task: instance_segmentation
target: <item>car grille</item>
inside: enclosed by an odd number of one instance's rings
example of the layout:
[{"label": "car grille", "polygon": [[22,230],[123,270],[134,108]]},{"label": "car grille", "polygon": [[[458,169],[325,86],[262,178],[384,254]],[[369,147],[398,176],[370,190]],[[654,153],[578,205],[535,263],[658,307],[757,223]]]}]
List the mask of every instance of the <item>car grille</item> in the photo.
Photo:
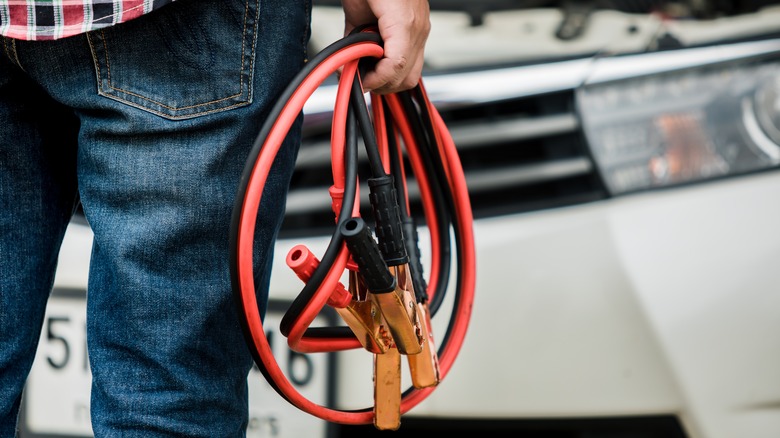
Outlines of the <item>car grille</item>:
[{"label": "car grille", "polygon": [[[551,208],[603,199],[606,194],[586,147],[574,105],[574,88],[569,82],[552,84],[548,81],[536,88],[531,83],[520,89],[510,84],[540,76],[539,66],[497,69],[491,72],[465,72],[425,77],[426,89],[448,127],[458,150],[466,178],[475,219]],[[333,220],[327,188],[332,184],[329,138],[330,108],[305,108],[303,139],[289,194],[286,217],[281,232],[282,237],[296,235],[318,235],[332,232]],[[507,88],[496,90],[496,84],[506,80]],[[410,190],[413,210],[417,200],[414,192]],[[332,93],[331,85],[317,91]],[[564,61],[559,67],[577,67]]]}]

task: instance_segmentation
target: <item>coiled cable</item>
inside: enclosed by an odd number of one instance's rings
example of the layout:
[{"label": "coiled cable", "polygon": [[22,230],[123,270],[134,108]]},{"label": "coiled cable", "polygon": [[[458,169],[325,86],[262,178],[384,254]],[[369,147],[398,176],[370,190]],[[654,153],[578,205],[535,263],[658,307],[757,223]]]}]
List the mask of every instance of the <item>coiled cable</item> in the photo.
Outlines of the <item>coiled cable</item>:
[{"label": "coiled cable", "polygon": [[[276,362],[265,334],[256,295],[252,260],[255,226],[264,184],[279,148],[306,101],[328,76],[342,70],[334,110],[331,140],[334,183],[330,190],[336,217],[335,230],[326,251],[303,288],[284,315],[280,328],[292,350],[304,353],[329,352],[362,347],[348,327],[309,327],[338,287],[340,278],[346,269],[352,269],[349,252],[338,229],[345,221],[360,215],[358,160],[358,135],[362,136],[369,160],[372,177],[391,177],[400,198],[400,210],[407,239],[416,244],[417,229],[413,222],[407,187],[407,174],[414,176],[420,193],[423,215],[430,237],[430,268],[428,281],[423,277],[419,248],[408,246],[398,254],[408,255],[418,302],[430,303],[432,317],[447,293],[453,289],[455,295],[447,330],[437,351],[441,378],[445,377],[461,348],[467,329],[474,297],[475,265],[471,209],[465,180],[455,146],[441,117],[428,99],[422,83],[410,91],[387,95],[371,95],[372,115],[368,110],[360,83],[360,63],[382,57],[382,41],[376,32],[364,28],[337,41],[312,58],[280,96],[261,129],[249,154],[236,195],[230,229],[230,262],[233,293],[247,344],[256,364],[267,381],[283,398],[298,408],[327,421],[344,424],[368,424],[374,419],[371,409],[343,410],[317,404],[306,398],[293,387]],[[400,412],[406,412],[427,397],[436,387],[418,389],[413,387],[403,392]],[[449,286],[453,250],[456,254],[456,286]]]}]

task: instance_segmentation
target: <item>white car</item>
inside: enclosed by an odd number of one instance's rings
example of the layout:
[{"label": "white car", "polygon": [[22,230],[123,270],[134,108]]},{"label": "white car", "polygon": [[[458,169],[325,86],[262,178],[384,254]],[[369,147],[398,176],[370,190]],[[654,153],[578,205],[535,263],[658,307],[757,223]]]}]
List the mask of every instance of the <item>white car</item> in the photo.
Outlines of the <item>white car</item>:
[{"label": "white car", "polygon": [[[777,438],[780,434],[780,99],[780,9],[765,2],[739,2],[718,12],[707,2],[669,2],[663,10],[635,10],[620,4],[644,5],[660,2],[612,2],[614,9],[599,8],[597,2],[557,7],[554,2],[471,1],[431,1],[433,27],[427,50],[426,89],[448,125],[460,153],[471,196],[477,254],[476,297],[466,339],[451,371],[427,399],[403,416],[398,434],[410,436],[459,432],[519,437],[596,437]],[[363,408],[372,404],[371,355],[361,349],[344,353],[299,355],[287,351],[276,323],[303,285],[283,262],[288,250],[301,242],[318,251],[326,246],[333,222],[329,204],[328,105],[334,86],[324,85],[305,108],[306,128],[272,276],[270,324],[278,360],[294,375],[297,387],[314,401],[343,409]],[[22,436],[88,436],[88,369],[83,367],[83,300],[91,234],[76,220],[67,236],[42,341],[25,398]],[[295,409],[267,387],[258,372],[249,377],[253,400],[249,436],[327,437],[374,436],[375,427],[329,424]],[[339,37],[341,22],[337,2],[320,1],[314,9],[312,49],[316,51]],[[447,315],[436,316],[434,327],[444,327]]]}]

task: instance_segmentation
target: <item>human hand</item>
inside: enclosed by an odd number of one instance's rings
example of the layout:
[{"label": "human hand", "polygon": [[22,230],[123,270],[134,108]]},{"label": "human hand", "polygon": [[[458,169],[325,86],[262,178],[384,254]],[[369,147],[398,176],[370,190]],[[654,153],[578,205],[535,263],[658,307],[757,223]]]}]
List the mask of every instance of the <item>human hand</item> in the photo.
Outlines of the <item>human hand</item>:
[{"label": "human hand", "polygon": [[414,88],[420,81],[424,60],[424,49],[430,30],[430,12],[428,0],[342,0],[345,17],[345,35],[350,33],[355,27],[376,22],[384,47],[384,54],[371,71],[367,72],[362,79],[363,88],[367,91],[372,91],[379,94],[387,94]]}]

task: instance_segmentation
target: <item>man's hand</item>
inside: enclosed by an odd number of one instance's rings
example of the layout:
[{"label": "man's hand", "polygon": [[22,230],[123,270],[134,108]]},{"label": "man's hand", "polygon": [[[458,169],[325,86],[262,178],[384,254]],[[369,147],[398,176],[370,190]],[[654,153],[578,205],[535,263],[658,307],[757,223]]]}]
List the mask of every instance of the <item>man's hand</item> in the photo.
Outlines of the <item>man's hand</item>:
[{"label": "man's hand", "polygon": [[430,30],[430,10],[427,0],[342,0],[345,17],[345,35],[357,26],[376,23],[384,44],[384,55],[374,68],[363,77],[363,86],[366,91],[372,91],[379,94],[386,94],[405,90],[415,87],[420,81],[424,60],[424,49]]}]

